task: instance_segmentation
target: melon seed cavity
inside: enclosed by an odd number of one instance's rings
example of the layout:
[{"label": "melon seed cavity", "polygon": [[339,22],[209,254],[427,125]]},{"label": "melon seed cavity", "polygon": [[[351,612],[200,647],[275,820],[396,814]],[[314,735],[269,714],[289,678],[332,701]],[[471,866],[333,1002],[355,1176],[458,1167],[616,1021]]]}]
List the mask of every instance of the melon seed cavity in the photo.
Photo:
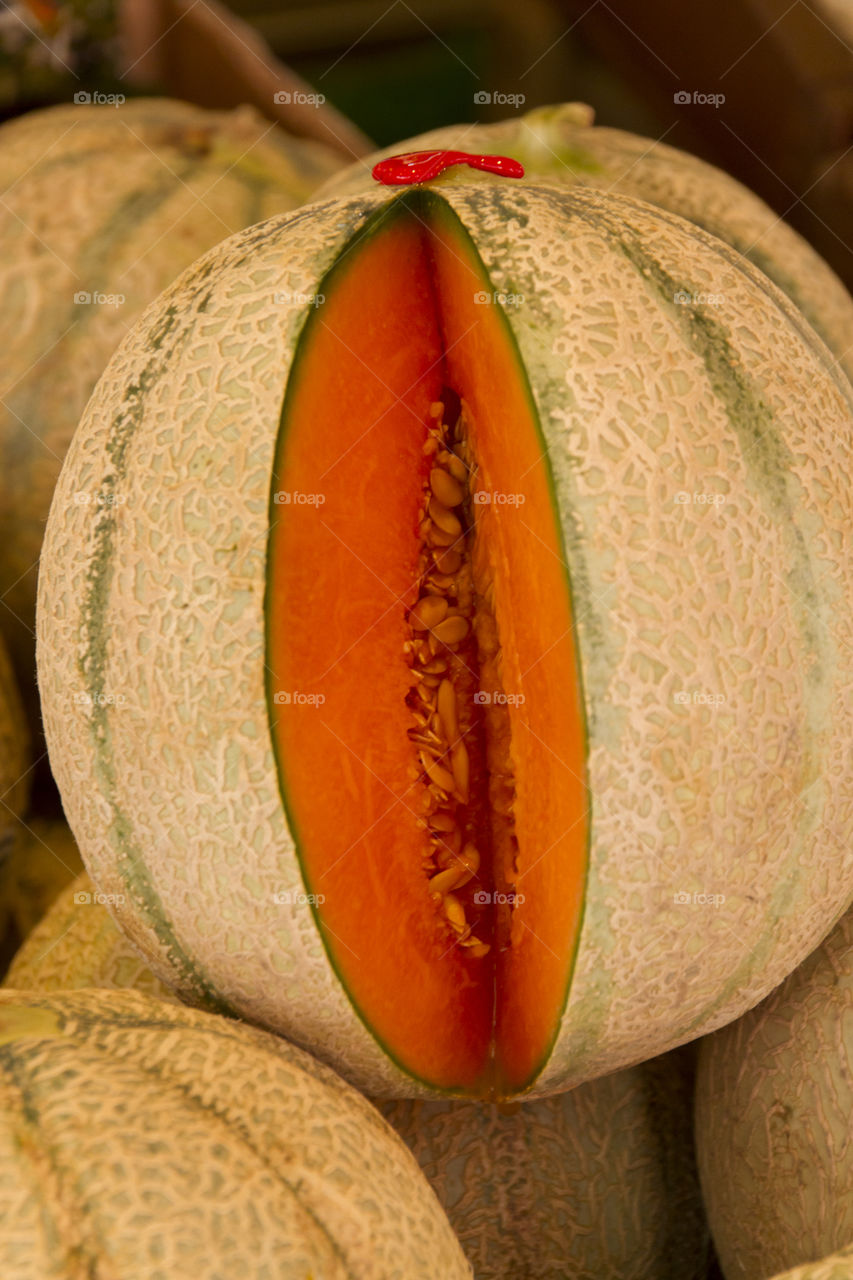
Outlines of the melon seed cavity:
[{"label": "melon seed cavity", "polygon": [[421,824],[426,836],[422,862],[431,896],[446,923],[449,937],[473,960],[489,954],[492,939],[509,939],[509,911],[491,909],[496,887],[504,899],[513,899],[505,890],[514,882],[516,847],[512,815],[513,788],[509,752],[509,723],[505,703],[492,695],[499,690],[499,654],[486,557],[477,546],[472,500],[476,476],[465,405],[449,390],[432,407],[423,451],[429,463],[419,517],[420,548],[416,600],[408,613],[409,635],[404,647],[414,680],[406,699],[415,721],[407,733],[415,750]]}]

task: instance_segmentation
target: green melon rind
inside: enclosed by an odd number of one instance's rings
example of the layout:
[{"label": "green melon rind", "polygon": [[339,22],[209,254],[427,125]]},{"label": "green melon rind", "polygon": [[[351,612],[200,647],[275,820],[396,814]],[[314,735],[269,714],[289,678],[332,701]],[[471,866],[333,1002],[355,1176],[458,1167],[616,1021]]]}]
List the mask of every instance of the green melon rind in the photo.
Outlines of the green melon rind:
[{"label": "green melon rind", "polygon": [[699,1166],[709,1218],[726,1280],[759,1280],[845,1248],[853,1238],[853,1147],[849,1136],[853,1102],[853,911],[848,912],[816,951],[759,1006],[701,1043],[696,1093],[696,1129]]},{"label": "green melon rind", "polygon": [[705,1280],[709,1266],[710,1239],[701,1202],[692,1141],[691,1066],[679,1052],[593,1081],[557,1096],[524,1103],[511,1114],[502,1114],[497,1107],[459,1102],[381,1101],[374,1103],[408,1145],[438,1197],[479,1280],[646,1280]]},{"label": "green melon rind", "polygon": [[[846,463],[851,435],[850,389],[821,342],[778,289],[730,249],[677,218],[638,201],[586,191],[447,184],[440,191],[470,231],[497,289],[526,298],[506,313],[527,369],[551,459],[571,577],[589,725],[591,792],[608,800],[592,833],[588,891],[572,990],[552,1058],[532,1093],[556,1092],[715,1028],[757,1002],[809,952],[849,900],[853,790],[846,759],[853,732],[851,685],[853,566],[846,541],[853,513]],[[273,454],[285,383],[307,307],[272,303],[275,292],[309,296],[351,236],[391,194],[378,190],[359,198],[322,202],[234,237],[203,258],[149,309],[104,374],[73,443],[51,514],[41,586],[40,680],[51,759],[87,866],[101,891],[127,896],[116,916],[160,977],[187,999],[215,998],[313,1048],[372,1094],[423,1096],[368,1036],[329,966],[308,910],[271,904],[274,891],[306,891],[279,799],[265,700],[263,595]],[[727,304],[709,318],[666,298],[672,281],[689,292],[723,293]],[[82,487],[126,498],[93,512],[68,501]],[[723,493],[724,508],[678,505],[674,494],[683,489]],[[725,893],[725,910],[682,906],[675,893]],[[684,689],[726,696],[724,708],[676,704]],[[68,697],[77,688],[93,698],[90,706]]]},{"label": "green melon rind", "polygon": [[453,1232],[411,1155],[369,1103],[326,1068],[283,1040],[232,1022],[133,992],[84,991],[49,996],[3,991],[0,995],[0,1273],[23,1280],[86,1274],[160,1280],[164,1276],[216,1280],[222,1276],[314,1276],[329,1280],[470,1280],[471,1274]]},{"label": "green melon rind", "polygon": [[29,934],[12,961],[2,985],[12,989],[47,992],[86,988],[131,989],[169,1000],[176,1000],[174,993],[155,978],[145,961],[115,924],[87,874],[83,872],[64,888],[45,915]]},{"label": "green melon rind", "polygon": [[[0,413],[0,592],[7,607],[1,620],[23,688],[32,684],[36,568],[52,492],[68,442],[101,371],[140,311],[201,253],[237,230],[303,203],[340,165],[340,159],[322,145],[289,137],[272,128],[249,107],[221,113],[166,99],[139,99],[121,106],[68,105],[31,113],[0,127],[0,188],[5,192],[0,218],[4,307],[0,313],[0,346],[5,354]],[[78,291],[125,297],[122,305],[74,304]]]},{"label": "green melon rind", "polygon": [[[380,159],[411,150],[451,149],[508,154],[520,160],[525,168],[525,181],[575,185],[639,198],[681,216],[733,246],[787,294],[830,348],[849,378],[853,381],[853,301],[843,283],[811,246],[749,189],[718,168],[662,142],[607,127],[593,126],[593,110],[578,102],[544,107],[495,123],[449,126],[400,142],[357,161],[334,176],[317,191],[317,198],[358,194],[371,188],[370,168]],[[488,174],[458,168],[449,170],[432,185],[441,191],[446,184],[503,182]]]}]

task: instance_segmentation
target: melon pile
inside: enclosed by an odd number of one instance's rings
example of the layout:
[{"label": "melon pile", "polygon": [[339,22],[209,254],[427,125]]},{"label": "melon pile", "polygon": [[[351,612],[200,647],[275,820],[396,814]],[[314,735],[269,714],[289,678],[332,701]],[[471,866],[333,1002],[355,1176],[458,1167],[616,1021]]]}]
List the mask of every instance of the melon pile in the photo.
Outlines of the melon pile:
[{"label": "melon pile", "polygon": [[[104,286],[169,249],[109,341],[96,322],[58,340],[56,378],[23,377],[15,412],[55,454],[3,564],[12,577],[39,551],[46,496],[53,495],[38,571],[38,687],[51,764],[70,829],[27,822],[34,840],[83,855],[45,890],[32,853],[14,866],[19,949],[0,992],[0,1059],[6,1102],[0,1118],[0,1275],[154,1279],[206,1276],[515,1280],[713,1280],[712,1238],[725,1280],[839,1280],[852,1239],[850,902],[853,897],[853,427],[852,302],[822,262],[747,191],[697,160],[594,125],[578,103],[493,126],[439,131],[377,155],[387,186],[360,167],[332,177],[309,205],[262,220],[297,202],[255,136],[251,161],[228,154],[229,122],[183,123],[175,104],[139,104],[139,126],[180,150],[193,180],[234,193],[234,235],[147,173],[123,198],[114,137],[91,145],[120,192],[99,223],[87,200],[67,218],[73,272],[99,262]],[[9,293],[33,301],[19,347],[49,339],[42,260]],[[27,769],[13,687],[5,720],[9,786]],[[397,153],[449,150],[456,160],[415,184]],[[180,254],[162,218],[174,197],[193,235]],[[0,448],[36,467],[20,432],[0,424]]]}]

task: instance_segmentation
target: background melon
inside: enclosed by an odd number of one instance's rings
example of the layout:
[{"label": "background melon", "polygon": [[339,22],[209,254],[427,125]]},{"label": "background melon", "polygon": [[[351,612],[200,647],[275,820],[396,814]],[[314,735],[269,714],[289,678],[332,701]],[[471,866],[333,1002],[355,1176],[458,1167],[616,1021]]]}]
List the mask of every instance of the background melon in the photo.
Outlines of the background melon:
[{"label": "background melon", "polygon": [[818,949],[785,982],[754,1010],[701,1043],[696,1093],[696,1129],[700,1172],[711,1228],[726,1280],[759,1280],[845,1249],[853,1238],[853,1144],[850,1124],[853,1100],[853,912],[848,912]]},{"label": "background melon", "polygon": [[[634,199],[458,176],[400,200],[386,191],[318,203],[234,237],[200,260],[148,310],[101,380],[69,452],[51,515],[40,587],[39,676],[52,764],[89,872],[101,892],[123,896],[112,912],[159,977],[186,998],[263,1024],[318,1052],[372,1095],[555,1093],[718,1028],[758,1001],[808,954],[850,899],[853,590],[850,385],[790,301],[751,265],[687,221]],[[485,819],[516,822],[515,877],[525,896],[500,918],[510,946],[467,960],[431,897],[422,830],[405,797],[428,782],[409,743],[408,665],[430,414],[447,375],[468,402],[486,492],[520,494],[525,504],[471,505],[486,551],[500,549],[490,586],[501,647],[492,671],[510,696],[494,746],[515,770],[511,803],[476,783]],[[502,969],[497,1062],[489,1057],[494,953]],[[680,292],[723,295],[722,307],[683,307]],[[432,297],[459,341],[442,352]],[[73,502],[78,491],[105,497],[99,505]]]},{"label": "background melon", "polygon": [[634,196],[678,214],[731,245],[785,291],[825,341],[849,376],[853,379],[853,359],[850,336],[853,331],[853,301],[843,283],[810,245],[754,193],[723,171],[690,154],[654,140],[611,128],[594,126],[594,109],[579,102],[539,108],[498,122],[443,127],[399,143],[357,161],[330,179],[316,196],[353,194],[370,189],[372,164],[395,153],[419,150],[447,149],[505,154],[522,161],[527,181],[548,181]]},{"label": "background melon", "polygon": [[93,987],[137,990],[166,999],[176,999],[173,993],[158,981],[110,916],[88,876],[84,871],[64,888],[43,918],[29,934],[12,961],[3,983],[6,988],[37,991],[58,991]]},{"label": "background melon", "polygon": [[50,997],[4,991],[0,993],[0,1060],[3,1101],[0,1131],[0,1273],[16,1280],[42,1280],[49,1275],[123,1276],[135,1280],[293,1277],[329,1280],[463,1280],[471,1274],[444,1215],[410,1154],[369,1103],[325,1068],[281,1039],[134,992],[74,992]]},{"label": "background melon", "polygon": [[479,1280],[650,1280],[705,1280],[709,1270],[710,1241],[699,1191],[692,1137],[693,1046],[588,1083],[560,1095],[503,1109],[479,1103],[378,1101],[376,1105],[409,1145],[446,1212]]},{"label": "background melon", "polygon": [[850,1247],[814,1263],[808,1263],[773,1277],[773,1280],[853,1280],[853,1244]]},{"label": "background melon", "polygon": [[0,619],[34,726],[40,729],[34,683],[34,620],[37,566],[50,501],[66,447],[98,376],[142,309],[200,253],[239,229],[303,203],[321,181],[341,166],[340,158],[322,145],[286,136],[248,108],[216,113],[177,101],[139,99],[120,106],[70,105],[34,112],[0,127],[0,262],[4,304],[0,318],[0,347],[4,356],[0,390],[0,592],[5,607]]},{"label": "background melon", "polygon": [[14,676],[4,643],[0,636],[0,874],[4,862],[8,858],[17,825],[17,819],[25,808],[29,789],[29,753],[30,737]]}]

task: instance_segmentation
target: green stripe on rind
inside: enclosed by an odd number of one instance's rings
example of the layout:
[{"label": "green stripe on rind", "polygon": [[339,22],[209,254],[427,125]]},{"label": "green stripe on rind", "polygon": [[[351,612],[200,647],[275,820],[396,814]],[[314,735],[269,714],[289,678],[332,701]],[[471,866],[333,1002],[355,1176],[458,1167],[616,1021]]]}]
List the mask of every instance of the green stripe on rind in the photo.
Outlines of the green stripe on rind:
[{"label": "green stripe on rind", "polygon": [[[265,684],[271,737],[275,756],[280,796],[308,892],[315,897],[302,848],[303,844],[285,784],[285,763],[274,727],[274,662],[270,642],[270,583],[275,574],[275,531],[279,510],[274,501],[284,467],[289,408],[300,387],[301,351],[310,341],[315,328],[323,324],[321,308],[316,308],[307,316],[298,340],[288,380],[277,437],[268,508],[270,525],[265,592],[266,651]],[[402,216],[414,217],[428,233],[432,223],[442,221],[465,246],[485,288],[495,293],[489,273],[472,237],[450,204],[438,193],[423,187],[404,191],[369,216],[343,248],[335,263],[321,279],[316,292],[328,298],[334,293],[336,279],[349,268],[349,255],[366,247],[373,238]],[[514,377],[523,384],[528,409],[537,434],[541,464],[547,476],[555,534],[570,602],[572,598],[571,576],[563,538],[553,473],[533,391],[528,379],[515,334],[502,305],[496,307],[506,342],[515,354]],[[436,1094],[450,1096],[478,1093],[476,1087],[447,1086],[441,1089],[409,1068],[394,1050],[377,1035],[351,996],[352,1007],[365,1027],[401,1071],[433,1089]],[[583,765],[588,817],[593,809],[587,783],[588,730],[580,655],[575,647],[579,704],[583,725],[584,755]],[[344,990],[349,992],[318,904],[311,902],[311,909],[329,961]],[[571,952],[569,971],[561,1007],[565,1011],[583,923],[584,893]],[[542,1058],[529,1077],[518,1086],[520,1091],[532,1085],[550,1056],[560,1028],[557,1021]],[[589,863],[591,821],[587,820],[583,872],[585,884]]]},{"label": "green stripe on rind", "polygon": [[[154,933],[180,979],[207,1008],[235,1017],[238,1012],[216,992],[198,963],[184,951],[146,867],[144,850],[134,843],[133,820],[122,812],[112,757],[108,690],[104,681],[110,629],[108,619],[116,513],[117,486],[125,477],[125,455],[144,414],[145,395],[180,351],[180,336],[165,352],[162,348],[163,340],[174,332],[177,315],[175,307],[166,312],[157,338],[152,340],[151,353],[137,384],[126,389],[123,411],[114,416],[104,450],[114,469],[103,476],[99,492],[109,498],[101,503],[95,522],[85,598],[81,602],[82,651],[76,664],[82,687],[91,699],[91,715],[88,731],[96,779],[112,813],[110,837],[116,856],[116,871],[130,893],[146,925]],[[204,309],[203,297],[197,308]]]}]

